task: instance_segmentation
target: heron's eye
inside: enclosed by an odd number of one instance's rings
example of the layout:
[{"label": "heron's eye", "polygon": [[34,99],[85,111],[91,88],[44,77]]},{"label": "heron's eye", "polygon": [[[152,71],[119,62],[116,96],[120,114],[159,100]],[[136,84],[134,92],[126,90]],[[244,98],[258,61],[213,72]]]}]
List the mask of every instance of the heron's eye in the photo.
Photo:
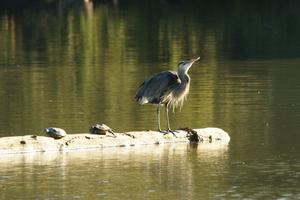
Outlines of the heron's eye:
[{"label": "heron's eye", "polygon": [[180,61],[178,65],[182,65],[185,64],[185,61]]}]

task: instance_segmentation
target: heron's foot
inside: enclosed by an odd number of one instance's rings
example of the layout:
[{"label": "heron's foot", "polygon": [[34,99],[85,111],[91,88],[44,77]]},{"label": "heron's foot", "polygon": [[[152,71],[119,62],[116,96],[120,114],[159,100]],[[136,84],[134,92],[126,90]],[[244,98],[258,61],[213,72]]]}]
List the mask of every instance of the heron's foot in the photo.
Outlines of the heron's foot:
[{"label": "heron's foot", "polygon": [[170,129],[165,130],[172,133],[179,133],[179,131]]},{"label": "heron's foot", "polygon": [[159,131],[165,134],[164,135],[171,133],[173,134],[173,136],[177,138],[177,137],[175,133],[176,131],[169,129],[167,129],[163,131]]}]

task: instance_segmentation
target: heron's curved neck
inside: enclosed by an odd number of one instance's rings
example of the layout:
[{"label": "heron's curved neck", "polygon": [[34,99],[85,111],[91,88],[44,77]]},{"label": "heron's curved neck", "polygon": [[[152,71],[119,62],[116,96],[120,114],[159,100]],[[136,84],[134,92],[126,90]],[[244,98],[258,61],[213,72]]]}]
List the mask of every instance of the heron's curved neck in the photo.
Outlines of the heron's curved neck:
[{"label": "heron's curved neck", "polygon": [[188,74],[186,73],[178,73],[178,75],[182,83],[189,83],[190,82],[190,78]]}]

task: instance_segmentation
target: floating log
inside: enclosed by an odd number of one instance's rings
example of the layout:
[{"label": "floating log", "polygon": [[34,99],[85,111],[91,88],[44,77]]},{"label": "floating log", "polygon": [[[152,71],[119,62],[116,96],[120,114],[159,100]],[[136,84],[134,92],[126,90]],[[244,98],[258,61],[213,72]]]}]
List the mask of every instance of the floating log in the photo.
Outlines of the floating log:
[{"label": "floating log", "polygon": [[141,145],[166,144],[167,143],[183,143],[196,142],[221,146],[227,145],[229,143],[230,139],[229,135],[223,130],[218,128],[186,129],[182,130],[177,130],[175,134],[178,137],[174,137],[172,133],[166,134],[165,135],[156,131],[138,131],[119,133],[115,133],[116,137],[109,134],[105,135],[101,135],[85,133],[77,134],[70,134],[60,139],[55,139],[51,137],[31,135],[22,136],[4,137],[0,138],[0,154],[13,154],[20,153],[43,152],[52,152],[81,150],[96,149],[110,147],[125,147]]}]

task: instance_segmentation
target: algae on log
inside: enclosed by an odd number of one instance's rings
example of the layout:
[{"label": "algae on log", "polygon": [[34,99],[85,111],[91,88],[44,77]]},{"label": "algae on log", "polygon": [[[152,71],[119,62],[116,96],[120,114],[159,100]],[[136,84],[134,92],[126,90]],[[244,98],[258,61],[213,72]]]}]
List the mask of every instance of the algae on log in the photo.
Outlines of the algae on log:
[{"label": "algae on log", "polygon": [[197,129],[177,130],[175,138],[171,133],[165,135],[156,131],[137,131],[121,133],[115,133],[117,137],[113,137],[109,135],[100,135],[84,133],[80,134],[70,134],[61,139],[55,139],[50,137],[30,135],[22,136],[4,137],[0,138],[0,154],[23,153],[38,152],[61,151],[67,151],[102,148],[109,147],[124,147],[129,146],[158,144],[171,143],[187,143],[195,141],[196,142],[223,146],[228,144],[230,140],[228,133],[221,129],[217,128],[205,128],[201,129]]}]

